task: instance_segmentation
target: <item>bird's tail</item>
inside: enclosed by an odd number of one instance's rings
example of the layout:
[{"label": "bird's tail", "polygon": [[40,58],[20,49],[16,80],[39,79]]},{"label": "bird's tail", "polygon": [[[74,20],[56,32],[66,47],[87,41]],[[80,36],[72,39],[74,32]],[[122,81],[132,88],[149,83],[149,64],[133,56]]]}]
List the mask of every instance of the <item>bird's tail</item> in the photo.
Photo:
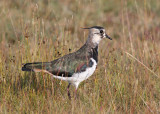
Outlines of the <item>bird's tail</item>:
[{"label": "bird's tail", "polygon": [[23,65],[22,70],[23,71],[30,71],[39,72],[43,70],[45,70],[49,67],[50,63],[48,62],[36,62],[32,63],[27,63]]}]

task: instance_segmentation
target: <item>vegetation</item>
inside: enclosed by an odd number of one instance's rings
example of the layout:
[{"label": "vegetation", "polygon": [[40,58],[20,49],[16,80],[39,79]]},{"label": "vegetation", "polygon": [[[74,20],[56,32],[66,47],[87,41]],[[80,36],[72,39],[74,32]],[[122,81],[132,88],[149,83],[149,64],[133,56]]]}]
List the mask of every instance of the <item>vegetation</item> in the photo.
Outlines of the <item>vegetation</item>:
[{"label": "vegetation", "polygon": [[[0,3],[0,113],[160,113],[160,0],[75,0],[5,0],[1,0]],[[69,100],[67,94],[67,83],[53,78],[47,74],[43,73],[36,73],[22,72],[21,70],[22,64],[28,62],[49,61],[75,51],[81,47],[87,39],[88,31],[80,28],[83,27],[90,27],[96,25],[103,26],[107,32],[113,39],[112,41],[105,39],[100,43],[99,50],[99,62],[95,73],[87,80],[80,84],[78,91],[78,98]],[[72,97],[74,97],[74,87],[71,88]]]}]

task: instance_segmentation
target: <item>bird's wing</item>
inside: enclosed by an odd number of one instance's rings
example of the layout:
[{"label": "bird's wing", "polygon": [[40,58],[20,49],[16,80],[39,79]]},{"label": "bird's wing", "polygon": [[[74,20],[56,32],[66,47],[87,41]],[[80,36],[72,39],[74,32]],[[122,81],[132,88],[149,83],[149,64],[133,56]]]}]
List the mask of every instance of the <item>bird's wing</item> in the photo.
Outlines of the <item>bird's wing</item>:
[{"label": "bird's wing", "polygon": [[57,76],[70,77],[75,73],[77,73],[85,71],[88,66],[90,67],[94,64],[93,63],[90,59],[89,61],[89,56],[84,55],[86,56],[84,56],[79,54],[75,55],[74,53],[70,54],[69,54],[53,61],[52,61],[50,65],[46,70],[50,73]]}]

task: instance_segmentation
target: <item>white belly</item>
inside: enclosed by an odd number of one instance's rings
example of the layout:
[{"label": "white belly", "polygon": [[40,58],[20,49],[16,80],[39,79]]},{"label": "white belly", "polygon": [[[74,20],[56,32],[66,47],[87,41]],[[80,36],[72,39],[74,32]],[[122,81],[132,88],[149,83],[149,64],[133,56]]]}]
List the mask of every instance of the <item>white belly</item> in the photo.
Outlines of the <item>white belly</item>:
[{"label": "white belly", "polygon": [[91,59],[93,63],[93,66],[86,69],[86,71],[78,73],[75,73],[71,76],[73,77],[62,77],[53,75],[53,77],[63,80],[68,81],[68,82],[73,84],[77,87],[75,88],[78,88],[79,83],[85,80],[91,76],[94,72],[96,68],[97,64],[95,60],[92,58]]},{"label": "white belly", "polygon": [[75,82],[78,82],[76,81],[81,82],[85,80],[91,76],[94,72],[96,68],[97,63],[96,62],[92,57],[91,59],[93,63],[93,66],[86,69],[86,71],[80,73],[76,73],[71,77],[73,77]]}]

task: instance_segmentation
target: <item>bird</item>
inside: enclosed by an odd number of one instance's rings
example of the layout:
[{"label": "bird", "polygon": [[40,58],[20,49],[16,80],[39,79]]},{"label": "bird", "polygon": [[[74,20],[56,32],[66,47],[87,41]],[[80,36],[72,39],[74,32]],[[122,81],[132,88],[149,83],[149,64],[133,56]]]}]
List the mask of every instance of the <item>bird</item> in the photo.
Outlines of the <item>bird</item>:
[{"label": "bird", "polygon": [[79,49],[76,51],[72,53],[70,53],[52,61],[48,62],[39,62],[27,63],[23,64],[22,69],[22,71],[41,72],[47,73],[55,78],[65,81],[66,81],[69,83],[67,88],[67,92],[69,99],[71,99],[70,90],[69,92],[70,85],[76,86],[75,87],[75,91],[77,91],[79,84],[83,81],[87,79],[93,74],[96,69],[98,61],[98,46],[101,40],[105,38],[112,40],[112,38],[107,35],[105,30],[103,27],[99,26],[94,26],[87,28],[82,28],[89,30],[89,33],[88,38],[84,45]]}]

